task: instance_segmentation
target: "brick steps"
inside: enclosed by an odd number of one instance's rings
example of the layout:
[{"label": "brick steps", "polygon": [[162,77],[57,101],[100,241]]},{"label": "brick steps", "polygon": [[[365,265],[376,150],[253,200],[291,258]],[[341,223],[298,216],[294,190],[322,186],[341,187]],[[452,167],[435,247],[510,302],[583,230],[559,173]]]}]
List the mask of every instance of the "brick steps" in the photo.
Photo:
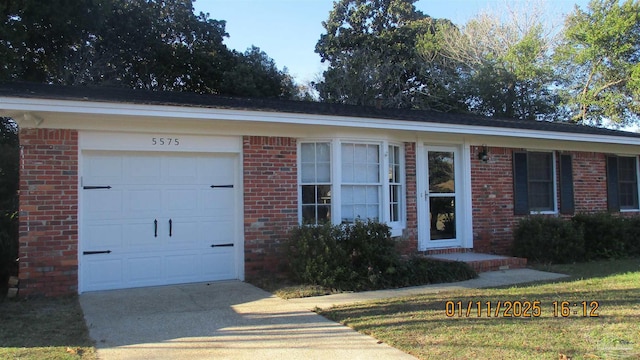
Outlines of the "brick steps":
[{"label": "brick steps", "polygon": [[435,259],[445,261],[461,261],[468,264],[477,272],[482,272],[503,270],[525,268],[527,264],[527,260],[528,259],[496,255],[467,252],[457,252],[453,251],[443,252],[439,252],[435,253],[427,253],[426,256]]}]

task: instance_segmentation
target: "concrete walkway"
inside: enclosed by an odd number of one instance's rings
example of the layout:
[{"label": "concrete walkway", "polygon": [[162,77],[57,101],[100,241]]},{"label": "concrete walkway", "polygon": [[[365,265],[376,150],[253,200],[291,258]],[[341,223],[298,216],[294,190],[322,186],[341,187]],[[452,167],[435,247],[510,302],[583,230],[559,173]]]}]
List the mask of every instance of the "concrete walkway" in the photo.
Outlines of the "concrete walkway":
[{"label": "concrete walkway", "polygon": [[389,297],[438,292],[456,289],[501,286],[524,282],[556,279],[564,276],[527,269],[482,273],[478,279],[461,282],[391,290],[341,294],[303,299],[283,300],[249,284],[236,281],[194,284],[86,293],[79,296],[91,337],[95,340],[99,358],[104,360],[127,359],[323,359],[333,358],[354,359],[413,359],[409,355],[342,325],[330,321],[310,311],[316,307],[325,308],[335,304],[345,304]]}]

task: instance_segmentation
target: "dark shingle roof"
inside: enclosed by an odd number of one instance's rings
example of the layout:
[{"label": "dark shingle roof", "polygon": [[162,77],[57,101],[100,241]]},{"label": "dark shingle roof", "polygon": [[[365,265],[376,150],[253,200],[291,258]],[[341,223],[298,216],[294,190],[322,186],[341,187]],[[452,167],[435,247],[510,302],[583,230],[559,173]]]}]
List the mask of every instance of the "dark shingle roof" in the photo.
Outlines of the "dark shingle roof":
[{"label": "dark shingle roof", "polygon": [[239,98],[181,92],[167,92],[108,87],[50,85],[33,83],[14,82],[10,83],[0,83],[0,97],[38,98],[47,99],[124,103],[154,105],[163,105],[241,110],[352,117],[412,121],[445,124],[464,125],[511,129],[524,129],[541,131],[640,138],[640,134],[630,132],[565,123],[485,117],[471,114],[457,113],[445,113],[432,111],[367,107],[327,103],[260,98]]}]

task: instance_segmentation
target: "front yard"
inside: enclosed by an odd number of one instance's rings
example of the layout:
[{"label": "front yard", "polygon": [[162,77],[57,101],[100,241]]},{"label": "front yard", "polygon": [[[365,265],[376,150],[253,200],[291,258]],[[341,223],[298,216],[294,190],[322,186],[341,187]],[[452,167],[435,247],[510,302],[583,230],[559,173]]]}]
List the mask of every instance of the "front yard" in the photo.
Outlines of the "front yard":
[{"label": "front yard", "polygon": [[545,270],[572,274],[571,279],[562,282],[495,289],[477,289],[392,299],[329,309],[320,314],[344,324],[422,359],[635,359],[640,358],[640,259],[632,259],[546,267]]},{"label": "front yard", "polygon": [[[484,289],[457,291],[372,302],[367,304],[329,309],[321,314],[423,359],[617,359],[640,358],[640,259],[632,259],[546,267],[541,269],[572,274],[568,281],[497,289]],[[0,359],[95,359],[95,350],[85,325],[77,297],[53,299],[0,300]]]}]

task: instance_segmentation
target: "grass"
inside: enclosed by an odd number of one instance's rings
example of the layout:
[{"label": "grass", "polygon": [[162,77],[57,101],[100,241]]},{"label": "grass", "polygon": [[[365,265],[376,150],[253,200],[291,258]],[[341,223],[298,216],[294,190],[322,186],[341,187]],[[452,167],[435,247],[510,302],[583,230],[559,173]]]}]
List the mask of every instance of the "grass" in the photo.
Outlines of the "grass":
[{"label": "grass", "polygon": [[[640,359],[640,259],[617,260],[580,264],[545,266],[545,270],[571,274],[568,279],[560,282],[491,289],[476,289],[391,299],[350,306],[338,307],[319,312],[323,315],[422,359],[556,359],[560,358],[583,359]],[[539,302],[540,317],[505,317],[503,305],[496,317],[495,309],[498,302],[504,305],[504,301]],[[562,305],[558,302],[558,315],[554,316],[554,301],[569,303],[569,317],[563,317],[561,313]],[[596,317],[582,316],[582,301],[587,301],[587,315],[592,311],[591,301],[597,302]],[[449,318],[445,311],[447,300],[452,302],[455,313]],[[489,317],[486,313],[487,301],[493,306]],[[477,316],[477,301],[481,302],[481,316]],[[458,312],[458,301],[462,305],[462,314]],[[471,302],[471,311],[467,317],[467,306]]]},{"label": "grass", "polygon": [[83,317],[77,296],[72,297],[52,298],[36,298],[25,300],[0,300],[0,359],[43,360],[51,360],[82,359],[92,360],[97,358],[93,342],[90,338]]}]

